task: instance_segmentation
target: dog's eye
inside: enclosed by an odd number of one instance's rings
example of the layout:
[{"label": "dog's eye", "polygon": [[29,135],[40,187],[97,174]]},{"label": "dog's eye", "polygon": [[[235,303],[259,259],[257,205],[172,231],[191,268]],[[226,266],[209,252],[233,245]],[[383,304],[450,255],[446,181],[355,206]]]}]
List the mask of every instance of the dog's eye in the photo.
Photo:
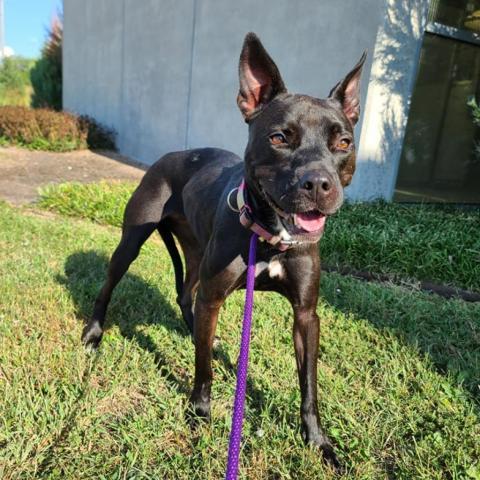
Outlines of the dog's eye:
[{"label": "dog's eye", "polygon": [[344,151],[348,149],[351,143],[351,141],[347,138],[343,138],[337,143],[336,148],[337,150],[341,150]]},{"label": "dog's eye", "polygon": [[279,145],[286,144],[287,142],[286,137],[281,133],[275,133],[271,135],[270,134],[269,140],[270,138],[270,143],[273,145]]}]

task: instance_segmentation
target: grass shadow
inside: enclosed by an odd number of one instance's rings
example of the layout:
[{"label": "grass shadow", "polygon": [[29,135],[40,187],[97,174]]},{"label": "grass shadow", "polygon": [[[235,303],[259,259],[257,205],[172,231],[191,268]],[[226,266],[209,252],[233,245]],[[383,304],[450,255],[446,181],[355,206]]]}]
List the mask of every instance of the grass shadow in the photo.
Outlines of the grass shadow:
[{"label": "grass shadow", "polygon": [[436,295],[414,292],[383,284],[365,283],[331,274],[322,279],[321,295],[329,305],[347,315],[351,314],[358,319],[365,319],[378,329],[391,332],[404,343],[412,345],[428,357],[437,371],[444,375],[448,375],[456,386],[469,393],[478,411],[480,404],[480,391],[478,386],[480,382],[480,308],[478,304],[467,303],[460,300],[446,300]]},{"label": "grass shadow", "polygon": [[[187,337],[189,333],[182,319],[172,307],[170,303],[160,294],[158,289],[132,273],[127,272],[113,293],[105,326],[106,331],[112,324],[117,325],[123,337],[135,342],[143,349],[153,355],[156,364],[161,374],[170,385],[186,395],[189,391],[188,379],[176,377],[167,367],[168,361],[167,356],[163,353],[151,336],[140,328],[145,325],[154,324],[163,324],[170,332]],[[65,263],[65,276],[58,276],[56,280],[67,288],[75,304],[77,316],[86,322],[90,317],[96,297],[105,279],[109,261],[107,257],[94,251],[75,252],[69,256]]]},{"label": "grass shadow", "polygon": [[[188,397],[191,386],[190,378],[176,376],[169,367],[170,360],[158,344],[158,340],[148,334],[144,326],[158,324],[167,328],[169,334],[179,335],[188,338],[189,333],[179,312],[161,292],[161,285],[150,284],[137,275],[127,272],[113,293],[107,316],[106,329],[113,325],[118,326],[121,335],[139,346],[153,356],[160,374],[172,388]],[[85,322],[92,312],[95,299],[104,281],[109,261],[106,255],[91,250],[77,252],[69,256],[65,263],[65,275],[57,276],[57,281],[66,287],[74,302],[77,316]],[[259,379],[250,377],[247,386],[249,407],[252,413],[248,416],[253,433],[260,428],[265,411],[268,410],[270,422],[285,422],[300,435],[300,419],[297,411],[293,412],[280,402],[271,402],[276,392]],[[235,359],[231,359],[229,354],[221,342],[214,352],[214,358],[224,366],[225,370],[232,372],[236,371]],[[246,446],[246,454],[249,458],[253,453]],[[222,381],[218,375],[216,381]],[[194,428],[192,435],[197,435]],[[185,412],[188,418],[188,407]],[[79,337],[79,349],[81,345]],[[296,384],[293,388],[298,388]]]},{"label": "grass shadow", "polygon": [[[168,359],[158,346],[156,341],[140,327],[147,325],[160,324],[168,329],[169,333],[186,337],[190,335],[180,314],[162,294],[160,289],[155,285],[151,285],[141,278],[131,273],[127,272],[114,291],[109,307],[105,326],[106,330],[113,325],[117,325],[123,337],[135,342],[143,349],[153,356],[160,373],[170,385],[186,396],[189,395],[191,386],[188,378],[177,378],[168,367]],[[77,316],[84,321],[88,320],[92,312],[95,299],[104,281],[109,261],[107,257],[94,251],[82,251],[70,255],[65,262],[65,276],[57,276],[57,281],[65,286],[70,293],[75,304]],[[253,408],[259,412],[265,407],[266,401],[263,391],[256,387],[254,380],[249,379],[248,391]],[[214,358],[221,362],[227,371],[236,371],[236,366],[221,343],[214,351]]]},{"label": "grass shadow", "polygon": [[82,412],[82,403],[86,396],[89,389],[90,375],[98,360],[98,356],[96,356],[85,366],[81,379],[79,393],[69,407],[70,412],[63,423],[63,427],[56,435],[44,454],[44,459],[39,464],[36,471],[37,478],[49,478],[52,471],[56,466],[55,460],[61,447],[65,443],[69,436]]}]

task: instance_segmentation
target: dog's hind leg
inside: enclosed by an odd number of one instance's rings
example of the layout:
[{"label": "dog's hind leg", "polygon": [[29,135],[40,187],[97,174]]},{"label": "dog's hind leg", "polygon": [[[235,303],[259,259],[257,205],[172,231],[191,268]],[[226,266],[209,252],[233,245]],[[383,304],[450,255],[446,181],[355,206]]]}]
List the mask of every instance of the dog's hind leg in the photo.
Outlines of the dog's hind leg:
[{"label": "dog's hind leg", "polygon": [[167,225],[162,222],[159,226],[158,230],[166,246],[171,258],[174,267],[177,298],[176,300],[181,310],[183,318],[191,335],[193,336],[193,318],[192,299],[198,280],[198,269],[199,261],[195,262],[189,249],[183,248],[186,265],[186,271],[185,282],[183,276],[183,267],[182,260],[177,247],[173,236]]},{"label": "dog's hind leg", "polygon": [[[193,234],[188,224],[184,221],[178,219],[174,221],[161,222],[158,229],[170,255],[174,266],[177,296],[177,302],[181,310],[183,318],[193,338],[194,317],[193,312],[193,300],[198,284],[200,262],[202,258],[198,243]],[[186,271],[185,280],[183,280],[183,271],[181,258],[173,237],[172,231],[178,240],[184,254]]]},{"label": "dog's hind leg", "polygon": [[132,262],[136,259],[143,244],[158,227],[164,213],[166,203],[171,197],[171,190],[166,180],[162,178],[159,170],[163,166],[160,161],[146,173],[138,187],[129,200],[125,209],[122,231],[122,236],[119,244],[113,254],[109,264],[107,278],[96,300],[92,316],[82,333],[82,341],[87,347],[96,348],[101,341],[107,308],[111,297],[112,291],[127,271]]},{"label": "dog's hind leg", "polygon": [[198,259],[193,255],[186,255],[186,262],[187,266],[186,271],[186,276],[182,295],[177,300],[182,312],[183,317],[188,326],[190,332],[193,338],[194,330],[193,298],[197,289],[199,280],[199,274],[198,272],[200,263],[200,259]]},{"label": "dog's hind leg", "polygon": [[161,222],[158,227],[158,231],[161,237],[164,242],[173,264],[175,277],[175,284],[177,295],[177,303],[182,296],[184,287],[183,265],[181,257],[178,250],[172,233],[168,226],[165,222]]},{"label": "dog's hind leg", "polygon": [[157,224],[152,222],[140,225],[135,225],[124,227],[121,240],[113,254],[109,264],[107,278],[96,300],[93,313],[90,320],[83,330],[82,335],[82,341],[87,347],[96,348],[101,341],[107,308],[111,298],[112,291],[127,271],[130,265],[137,257],[141,247],[155,229]]}]

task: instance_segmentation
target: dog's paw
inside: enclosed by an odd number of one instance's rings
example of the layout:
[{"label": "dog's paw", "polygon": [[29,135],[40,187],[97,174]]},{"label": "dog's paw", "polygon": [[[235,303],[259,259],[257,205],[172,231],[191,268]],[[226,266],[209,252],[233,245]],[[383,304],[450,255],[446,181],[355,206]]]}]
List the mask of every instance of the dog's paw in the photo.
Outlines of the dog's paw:
[{"label": "dog's paw", "polygon": [[203,423],[209,422],[211,418],[211,410],[210,401],[208,401],[196,398],[192,395],[189,400],[189,406],[186,412],[187,420],[191,427],[195,428]]},{"label": "dog's paw", "polygon": [[202,420],[206,421],[210,421],[211,415],[210,403],[204,402],[196,402],[191,404],[191,408],[195,416]]},{"label": "dog's paw", "polygon": [[332,445],[328,442],[318,446],[322,453],[323,459],[326,464],[338,475],[343,475],[345,472],[343,467],[338,459],[337,455],[336,455]]},{"label": "dog's paw", "polygon": [[304,428],[302,430],[302,436],[306,444],[313,446],[319,449],[322,453],[323,461],[338,475],[342,475],[345,473],[344,469],[339,460],[335,452],[332,444],[328,437],[322,433],[316,434],[311,436],[307,434]]},{"label": "dog's paw", "polygon": [[222,344],[221,343],[221,339],[220,337],[215,335],[214,337],[213,344],[213,350],[216,351],[220,350]]},{"label": "dog's paw", "polygon": [[90,321],[84,328],[82,332],[81,340],[88,352],[89,351],[93,351],[97,349],[101,341],[103,334],[103,330],[100,325],[98,321]]}]

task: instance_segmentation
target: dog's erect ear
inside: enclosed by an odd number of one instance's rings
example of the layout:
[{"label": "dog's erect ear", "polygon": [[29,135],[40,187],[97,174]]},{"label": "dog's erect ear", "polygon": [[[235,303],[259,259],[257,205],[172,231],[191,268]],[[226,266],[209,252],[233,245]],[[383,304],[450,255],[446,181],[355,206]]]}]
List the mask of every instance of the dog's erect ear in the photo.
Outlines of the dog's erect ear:
[{"label": "dog's erect ear", "polygon": [[237,98],[237,103],[247,123],[252,115],[273,99],[278,94],[286,91],[284,84],[277,67],[263,46],[259,39],[255,34],[250,32],[246,35],[240,57],[239,70],[240,89]]},{"label": "dog's erect ear", "polygon": [[341,105],[345,114],[353,126],[357,123],[360,115],[360,81],[362,70],[367,54],[366,50],[359,61],[348,75],[331,90],[329,97],[340,102]]}]

